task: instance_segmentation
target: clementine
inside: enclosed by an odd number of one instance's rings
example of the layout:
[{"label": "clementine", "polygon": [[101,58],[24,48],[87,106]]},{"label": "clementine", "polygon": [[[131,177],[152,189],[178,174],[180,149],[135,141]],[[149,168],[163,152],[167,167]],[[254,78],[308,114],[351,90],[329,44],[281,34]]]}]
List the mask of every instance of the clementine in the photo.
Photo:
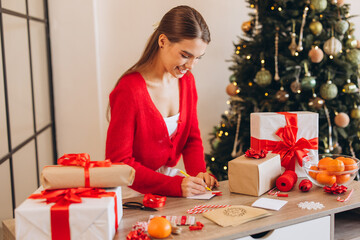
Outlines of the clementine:
[{"label": "clementine", "polygon": [[327,168],[328,163],[333,160],[333,158],[327,157],[320,159],[318,163],[318,168],[322,170],[326,170]]},{"label": "clementine", "polygon": [[343,184],[347,182],[350,178],[350,174],[343,174],[341,175],[337,175],[336,178],[336,183],[339,184]]},{"label": "clementine", "polygon": [[158,238],[164,238],[168,237],[171,233],[171,224],[166,218],[162,217],[155,217],[151,219],[148,225],[148,232],[151,237]]},{"label": "clementine", "polygon": [[345,170],[345,166],[343,162],[343,161],[337,159],[333,159],[335,160],[332,160],[327,163],[326,170],[330,172],[340,172]]},{"label": "clementine", "polygon": [[319,168],[315,166],[311,166],[309,172],[309,176],[314,179],[316,179],[316,177],[318,173]]},{"label": "clementine", "polygon": [[344,164],[345,166],[345,171],[351,170],[355,170],[357,167],[356,161],[350,158],[346,158],[342,157],[344,158],[340,159]]},{"label": "clementine", "polygon": [[331,186],[336,182],[336,177],[335,175],[331,175],[326,171],[322,171],[318,173],[316,177],[316,181],[320,184],[324,185]]}]

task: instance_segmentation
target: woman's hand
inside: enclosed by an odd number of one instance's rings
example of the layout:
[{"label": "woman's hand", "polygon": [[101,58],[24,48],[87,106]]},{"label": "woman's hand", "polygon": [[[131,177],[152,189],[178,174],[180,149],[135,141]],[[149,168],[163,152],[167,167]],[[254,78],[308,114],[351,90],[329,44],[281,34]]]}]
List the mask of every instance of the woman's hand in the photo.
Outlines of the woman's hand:
[{"label": "woman's hand", "polygon": [[206,189],[205,190],[206,185],[204,181],[201,178],[197,177],[193,177],[189,176],[191,177],[186,177],[183,179],[181,184],[182,194],[183,197],[187,197],[191,196],[205,193]]},{"label": "woman's hand", "polygon": [[203,179],[208,187],[211,189],[213,189],[213,187],[219,187],[219,184],[216,178],[215,178],[207,172],[201,172],[195,177]]}]

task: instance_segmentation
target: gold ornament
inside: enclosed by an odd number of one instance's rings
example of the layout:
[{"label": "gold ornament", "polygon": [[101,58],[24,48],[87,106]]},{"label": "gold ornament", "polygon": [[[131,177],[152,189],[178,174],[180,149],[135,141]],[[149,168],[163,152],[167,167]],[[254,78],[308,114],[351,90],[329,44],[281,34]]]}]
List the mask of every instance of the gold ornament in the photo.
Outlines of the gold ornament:
[{"label": "gold ornament", "polygon": [[350,79],[347,79],[347,83],[344,86],[342,90],[345,93],[349,94],[358,92],[358,88],[357,88],[356,84],[352,83]]},{"label": "gold ornament", "polygon": [[322,24],[318,21],[317,22],[314,18],[313,21],[310,23],[309,28],[312,33],[316,36],[320,35],[323,29],[323,28]]},{"label": "gold ornament", "polygon": [[242,30],[246,33],[247,33],[252,29],[251,22],[252,21],[247,21],[243,23],[241,27]]},{"label": "gold ornament", "polygon": [[355,107],[355,108],[351,110],[350,117],[351,115],[351,118],[355,119],[359,119],[360,117],[360,107],[356,106]]}]

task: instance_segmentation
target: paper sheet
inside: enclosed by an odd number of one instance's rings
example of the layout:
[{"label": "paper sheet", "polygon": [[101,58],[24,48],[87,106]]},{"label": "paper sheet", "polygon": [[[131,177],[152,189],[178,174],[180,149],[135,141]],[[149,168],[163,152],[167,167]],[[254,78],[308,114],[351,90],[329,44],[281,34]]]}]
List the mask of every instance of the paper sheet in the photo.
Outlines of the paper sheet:
[{"label": "paper sheet", "polygon": [[221,192],[219,191],[207,191],[203,194],[201,194],[188,197],[186,198],[192,199],[196,199],[203,200],[210,199],[216,195],[212,193]]},{"label": "paper sheet", "polygon": [[278,210],[282,208],[282,207],[289,201],[266,198],[263,197],[255,201],[252,205],[253,207],[266,208],[264,209]]}]

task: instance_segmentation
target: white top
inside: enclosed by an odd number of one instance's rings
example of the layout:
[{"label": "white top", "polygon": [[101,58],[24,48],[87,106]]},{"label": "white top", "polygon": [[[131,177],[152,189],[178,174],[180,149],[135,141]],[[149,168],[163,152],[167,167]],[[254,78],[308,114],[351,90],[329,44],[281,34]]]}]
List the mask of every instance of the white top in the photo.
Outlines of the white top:
[{"label": "white top", "polygon": [[178,125],[179,113],[178,113],[174,115],[169,117],[164,117],[164,120],[166,124],[168,131],[170,137],[173,133],[175,133],[176,130]]}]

